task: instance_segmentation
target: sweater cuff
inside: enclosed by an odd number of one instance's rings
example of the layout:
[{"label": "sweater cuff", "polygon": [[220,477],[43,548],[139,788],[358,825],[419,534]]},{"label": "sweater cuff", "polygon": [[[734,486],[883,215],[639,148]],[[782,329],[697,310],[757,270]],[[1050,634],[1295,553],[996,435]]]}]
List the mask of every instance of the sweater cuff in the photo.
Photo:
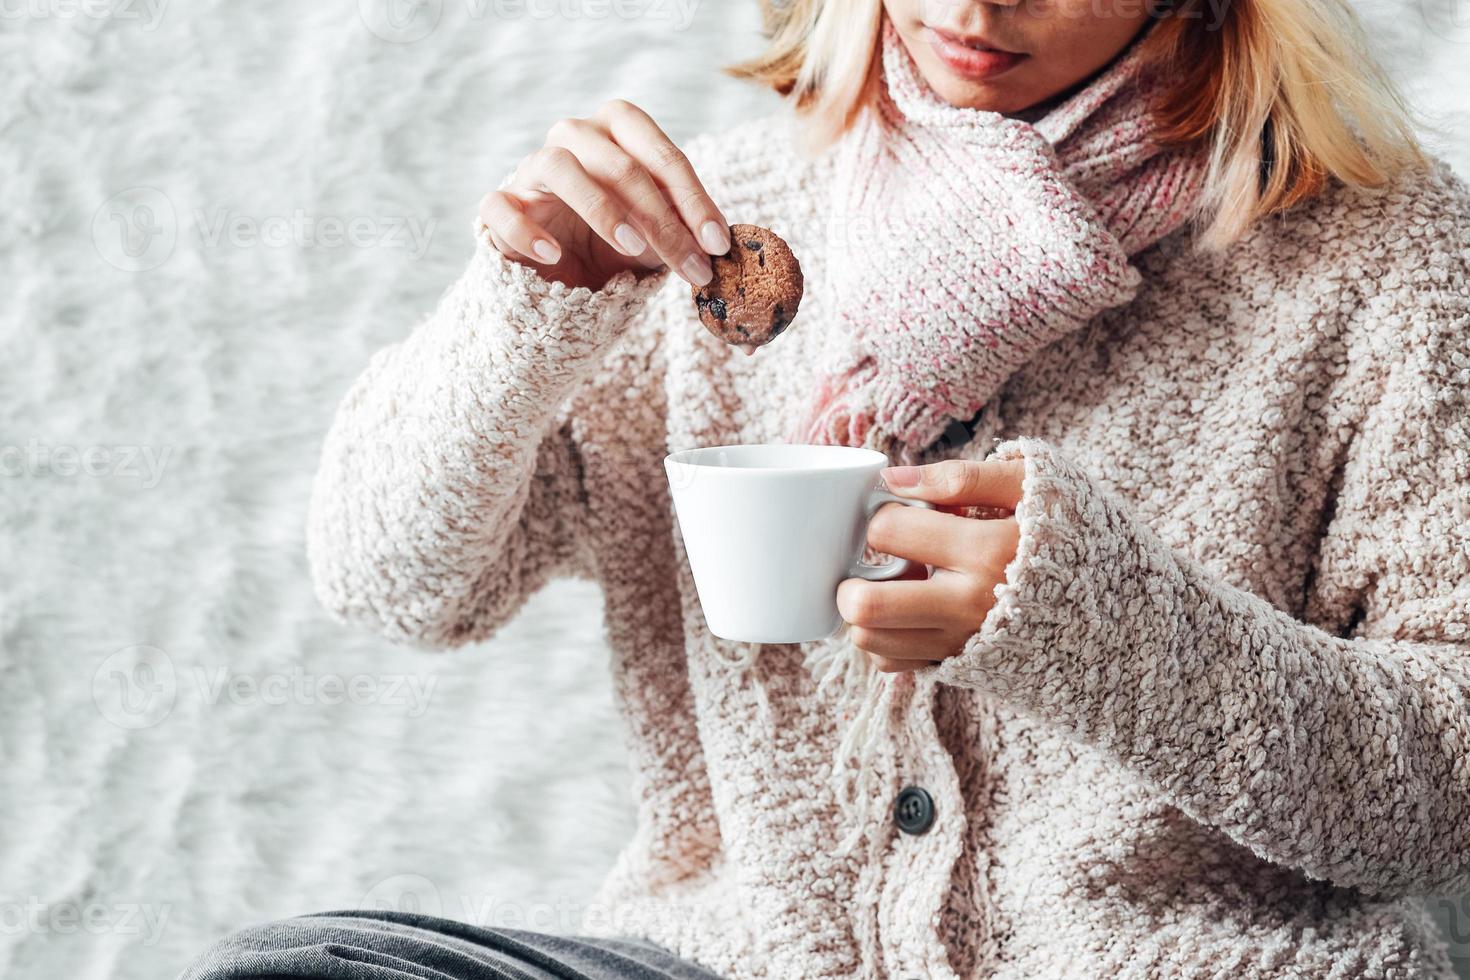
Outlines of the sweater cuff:
[{"label": "sweater cuff", "polygon": [[468,289],[479,291],[482,311],[502,314],[479,318],[480,328],[494,331],[493,339],[510,348],[532,352],[542,349],[556,349],[566,354],[604,350],[617,338],[631,316],[637,313],[667,279],[657,272],[639,276],[632,272],[619,273],[598,290],[568,286],[545,278],[535,268],[507,259],[494,247],[484,226],[476,226],[477,247],[469,275],[464,278]]},{"label": "sweater cuff", "polygon": [[[667,278],[656,274],[639,279],[630,272],[617,275],[601,289],[571,288],[547,280],[535,270],[506,259],[482,236],[464,273],[441,299],[437,309],[404,343],[379,356],[399,361],[396,370],[416,374],[422,383],[411,395],[379,408],[389,415],[444,415],[457,430],[500,443],[511,443],[529,457],[558,407],[606,361],[606,356]],[[481,452],[485,459],[503,467],[508,459],[504,452]],[[421,404],[417,412],[409,401]]]},{"label": "sweater cuff", "polygon": [[1025,438],[1001,443],[993,458],[1024,461],[1023,493],[1015,514],[1021,531],[1016,554],[1005,571],[1005,582],[996,588],[996,601],[980,628],[960,654],[930,669],[938,682],[983,690],[1039,708],[1055,697],[1069,699],[1100,686],[1100,665],[1086,659],[1100,637],[1143,629],[1144,619],[1110,603],[1102,569],[1136,568],[1140,574],[1159,574],[1160,552],[1135,539],[1128,515],[1109,501],[1080,468],[1047,443]]}]

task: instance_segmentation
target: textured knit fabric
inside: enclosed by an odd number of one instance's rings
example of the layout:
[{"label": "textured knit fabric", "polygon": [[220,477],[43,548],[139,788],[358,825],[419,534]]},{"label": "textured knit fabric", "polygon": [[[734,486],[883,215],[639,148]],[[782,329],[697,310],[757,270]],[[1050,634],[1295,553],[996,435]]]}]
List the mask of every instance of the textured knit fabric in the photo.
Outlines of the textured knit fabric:
[{"label": "textured knit fabric", "polygon": [[[1148,108],[1158,81],[1135,50],[1034,125],[993,113],[948,106],[925,85],[892,24],[885,24],[878,111],[865,113],[836,153],[833,212],[844,217],[847,229],[833,242],[832,302],[852,340],[819,386],[808,418],[793,432],[796,441],[869,446],[905,463],[934,442],[954,420],[970,420],[1016,367],[1046,345],[1133,297],[1140,280],[1127,259],[1181,226],[1194,212],[1206,170],[1202,152],[1160,149],[1152,139],[1156,128]],[[1046,219],[1014,225],[996,216],[1029,211]]]},{"label": "textured knit fabric", "polygon": [[179,980],[264,980],[270,978],[312,980],[720,980],[715,974],[683,961],[645,940],[556,936],[520,930],[481,928],[434,917],[404,913],[351,911],[305,916],[255,926],[225,938],[205,951],[180,975]]},{"label": "textured knit fabric", "polygon": [[[1440,167],[1375,195],[1336,187],[1215,256],[1194,250],[1184,229],[1133,256],[1133,296],[1037,349],[986,397],[969,443],[944,440],[919,458],[983,458],[993,449],[1026,460],[1019,551],[986,624],[955,660],[889,682],[862,810],[841,807],[827,773],[856,705],[845,685],[819,685],[803,662],[844,641],[762,648],[757,658],[706,631],[670,506],[661,460],[671,449],[787,439],[827,366],[854,346],[830,290],[845,217],[833,209],[836,154],[804,160],[790,122],[763,121],[687,148],[730,219],[771,226],[792,244],[813,287],[793,328],[750,358],[702,329],[686,287],[665,277],[621,275],[597,292],[551,284],[480,242],[466,272],[424,324],[376,357],[346,398],[326,442],[308,531],[317,590],[343,620],[431,647],[487,638],[552,576],[587,576],[602,585],[613,685],[634,770],[639,826],[599,895],[629,930],[730,978],[1451,977],[1446,954],[1416,896],[1470,886],[1470,238],[1466,190]],[[1070,252],[1081,220],[1089,241],[1110,233],[1080,210],[1059,224],[1047,213],[994,200],[990,220],[1037,244],[1021,264]],[[937,820],[923,836],[901,834],[888,817],[895,793],[908,784],[929,790]],[[911,358],[913,389],[930,387],[947,367]]]}]

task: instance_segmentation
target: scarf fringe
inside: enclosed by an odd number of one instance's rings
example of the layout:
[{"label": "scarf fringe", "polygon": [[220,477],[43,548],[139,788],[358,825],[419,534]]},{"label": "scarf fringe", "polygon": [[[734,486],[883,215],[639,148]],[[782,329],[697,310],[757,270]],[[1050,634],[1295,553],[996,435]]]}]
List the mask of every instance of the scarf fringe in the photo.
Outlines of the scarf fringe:
[{"label": "scarf fringe", "polygon": [[895,686],[891,677],[874,671],[865,654],[846,642],[845,630],[837,641],[812,646],[804,656],[803,666],[816,681],[818,695],[829,695],[839,709],[850,708],[851,716],[839,724],[840,734],[828,775],[831,790],[849,830],[837,844],[837,854],[846,856],[858,845],[871,825],[873,801],[881,795],[882,775],[877,766],[888,731]]},{"label": "scarf fringe", "polygon": [[792,441],[805,444],[863,446],[872,422],[871,413],[860,412],[860,393],[864,385],[871,385],[878,379],[877,365],[869,358],[825,376],[821,379],[806,415],[797,427]]},{"label": "scarf fringe", "polygon": [[[881,774],[877,767],[888,728],[895,686],[891,677],[874,671],[863,653],[846,641],[845,630],[830,642],[811,644],[803,656],[803,667],[815,681],[818,696],[836,706],[839,713],[839,737],[828,774],[829,785],[849,831],[838,844],[838,854],[847,855],[861,841],[871,822],[874,799],[881,795]],[[731,681],[742,686],[769,645],[753,642],[717,646],[717,657],[729,668]],[[754,682],[753,689],[761,722],[769,725],[775,721],[764,686]]]},{"label": "scarf fringe", "polygon": [[880,384],[882,376],[875,360],[869,357],[840,373],[829,375],[821,381],[806,418],[797,426],[792,442],[816,445],[837,445],[870,448],[885,453],[895,465],[915,462],[923,447],[933,443],[941,433],[925,431],[924,420],[938,417],[931,402],[916,391],[891,391]]}]

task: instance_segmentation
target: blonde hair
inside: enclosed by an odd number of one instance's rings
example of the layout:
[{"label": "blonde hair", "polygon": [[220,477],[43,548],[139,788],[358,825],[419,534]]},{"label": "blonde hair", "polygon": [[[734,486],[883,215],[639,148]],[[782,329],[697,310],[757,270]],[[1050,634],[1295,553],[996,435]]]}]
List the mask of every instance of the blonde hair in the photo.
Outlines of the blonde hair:
[{"label": "blonde hair", "polygon": [[[1424,165],[1406,105],[1389,80],[1369,55],[1364,34],[1345,0],[1227,0],[1223,11],[1211,12],[1205,0],[1152,0],[1157,22],[1139,44],[1169,80],[1153,106],[1160,142],[1169,145],[1205,144],[1209,152],[1209,174],[1200,210],[1203,244],[1219,249],[1235,241],[1261,217],[1284,212],[1321,191],[1331,178],[1355,187],[1381,188],[1400,172]],[[732,68],[731,73],[769,86],[792,99],[819,147],[836,140],[871,101],[877,77],[874,68],[882,22],[882,0],[762,0],[770,44],[760,57]]]}]

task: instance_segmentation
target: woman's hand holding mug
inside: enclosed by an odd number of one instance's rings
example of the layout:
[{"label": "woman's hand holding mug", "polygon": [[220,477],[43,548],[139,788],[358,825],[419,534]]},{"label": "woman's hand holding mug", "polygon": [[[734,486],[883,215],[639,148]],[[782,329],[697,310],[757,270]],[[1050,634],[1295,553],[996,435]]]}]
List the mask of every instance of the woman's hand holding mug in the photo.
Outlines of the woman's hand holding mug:
[{"label": "woman's hand holding mug", "polygon": [[709,255],[724,255],[731,246],[727,222],[710,197],[685,155],[644,111],[625,101],[609,101],[590,119],[563,119],[552,127],[543,146],[524,160],[508,184],[482,199],[479,215],[497,249],[511,260],[536,267],[547,279],[598,290],[619,272],[669,267],[694,286],[704,286],[713,278]]},{"label": "woman's hand holding mug", "polygon": [[1005,570],[1016,554],[1020,531],[1015,516],[986,520],[963,516],[960,512],[973,507],[1014,511],[1022,496],[1023,463],[1018,460],[976,462],[951,460],[920,467],[892,467],[883,472],[884,481],[894,495],[937,505],[936,511],[889,506],[880,510],[868,526],[868,543],[873,549],[935,568],[928,578],[882,582],[850,578],[839,585],[837,603],[854,645],[869,653],[877,670],[888,672],[910,671],[957,655],[980,628],[995,601],[995,588],[1005,582]]}]

